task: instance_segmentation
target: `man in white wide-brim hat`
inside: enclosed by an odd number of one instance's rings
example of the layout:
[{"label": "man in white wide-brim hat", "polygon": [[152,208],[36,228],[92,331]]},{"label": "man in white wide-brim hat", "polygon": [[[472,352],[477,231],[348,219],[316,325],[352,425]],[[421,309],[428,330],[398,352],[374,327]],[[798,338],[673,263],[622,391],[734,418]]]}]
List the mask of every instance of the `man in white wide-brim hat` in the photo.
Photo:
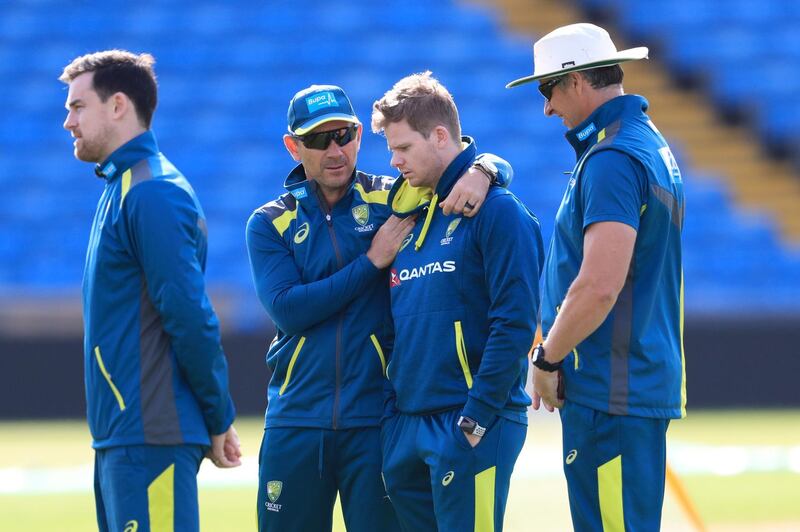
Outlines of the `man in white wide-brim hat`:
[{"label": "man in white wide-brim hat", "polygon": [[618,51],[607,32],[596,25],[582,23],[560,27],[534,43],[534,74],[508,83],[507,88],[538,80],[546,116],[558,115],[569,129],[566,136],[578,156],[559,209],[543,275],[542,326],[545,340],[534,349],[534,407],[559,408],[562,422],[564,465],[574,529],[580,531],[659,530],[666,465],[666,433],[670,420],[685,417],[685,376],[682,334],[683,298],[681,248],[684,202],[681,174],[669,147],[647,115],[648,102],[641,96],[623,94],[621,63],[646,58],[649,50],[643,47]]}]

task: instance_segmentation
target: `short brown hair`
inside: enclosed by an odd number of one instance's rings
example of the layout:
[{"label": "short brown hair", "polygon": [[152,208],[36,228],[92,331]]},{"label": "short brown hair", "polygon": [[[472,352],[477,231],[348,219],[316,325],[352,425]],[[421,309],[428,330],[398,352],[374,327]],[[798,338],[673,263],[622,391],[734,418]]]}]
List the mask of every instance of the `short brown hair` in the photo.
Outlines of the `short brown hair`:
[{"label": "short brown hair", "polygon": [[460,144],[461,130],[458,111],[452,96],[440,82],[432,76],[430,70],[422,73],[412,74],[400,80],[379,100],[374,103],[371,124],[373,132],[378,133],[385,129],[386,125],[406,120],[411,128],[427,138],[436,126],[443,125],[449,132],[456,143]]},{"label": "short brown hair", "polygon": [[87,54],[76,58],[64,68],[59,80],[67,84],[71,83],[76,77],[85,73],[94,72],[93,88],[103,103],[116,92],[122,92],[132,100],[141,126],[149,129],[157,103],[157,83],[153,67],[155,60],[151,54],[145,53],[137,55],[128,51],[115,49]]}]

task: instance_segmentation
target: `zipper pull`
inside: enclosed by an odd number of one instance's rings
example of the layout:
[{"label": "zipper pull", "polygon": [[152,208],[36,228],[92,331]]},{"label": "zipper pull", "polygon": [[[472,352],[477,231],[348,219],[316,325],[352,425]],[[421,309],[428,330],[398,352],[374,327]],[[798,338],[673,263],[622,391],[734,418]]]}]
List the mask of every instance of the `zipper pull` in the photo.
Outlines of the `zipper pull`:
[{"label": "zipper pull", "polygon": [[329,225],[331,224],[331,218],[332,220],[330,213],[326,213],[325,218]]}]

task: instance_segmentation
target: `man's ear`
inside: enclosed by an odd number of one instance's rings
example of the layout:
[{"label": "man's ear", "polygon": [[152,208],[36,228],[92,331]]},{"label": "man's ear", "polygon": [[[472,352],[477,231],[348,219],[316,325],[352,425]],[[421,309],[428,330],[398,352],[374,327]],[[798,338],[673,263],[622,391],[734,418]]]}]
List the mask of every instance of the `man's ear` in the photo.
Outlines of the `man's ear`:
[{"label": "man's ear", "polygon": [[113,119],[121,119],[129,110],[135,112],[135,109],[131,101],[128,96],[121,92],[116,92],[110,98],[110,102]]},{"label": "man's ear", "polygon": [[585,88],[587,82],[580,72],[574,72],[567,75],[569,76],[567,81],[568,85],[565,85],[565,88],[570,86],[574,87],[577,92],[581,94]]},{"label": "man's ear", "polygon": [[438,148],[444,148],[451,140],[451,136],[449,130],[445,126],[441,125],[437,125],[432,132],[435,136],[436,144]]},{"label": "man's ear", "polygon": [[301,157],[299,153],[298,140],[291,135],[285,134],[283,137],[284,146],[285,146],[287,150],[295,161],[300,161]]}]

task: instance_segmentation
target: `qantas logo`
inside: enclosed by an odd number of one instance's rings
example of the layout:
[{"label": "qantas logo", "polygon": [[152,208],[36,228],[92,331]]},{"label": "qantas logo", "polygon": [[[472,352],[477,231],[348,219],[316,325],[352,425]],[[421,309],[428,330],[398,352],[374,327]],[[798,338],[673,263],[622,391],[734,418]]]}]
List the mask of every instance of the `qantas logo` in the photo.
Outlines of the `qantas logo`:
[{"label": "qantas logo", "polygon": [[403,269],[399,271],[393,268],[391,271],[390,287],[394,287],[399,285],[403,282],[435,273],[448,273],[456,271],[456,261],[445,261],[443,262],[433,262],[419,267],[407,269]]}]

